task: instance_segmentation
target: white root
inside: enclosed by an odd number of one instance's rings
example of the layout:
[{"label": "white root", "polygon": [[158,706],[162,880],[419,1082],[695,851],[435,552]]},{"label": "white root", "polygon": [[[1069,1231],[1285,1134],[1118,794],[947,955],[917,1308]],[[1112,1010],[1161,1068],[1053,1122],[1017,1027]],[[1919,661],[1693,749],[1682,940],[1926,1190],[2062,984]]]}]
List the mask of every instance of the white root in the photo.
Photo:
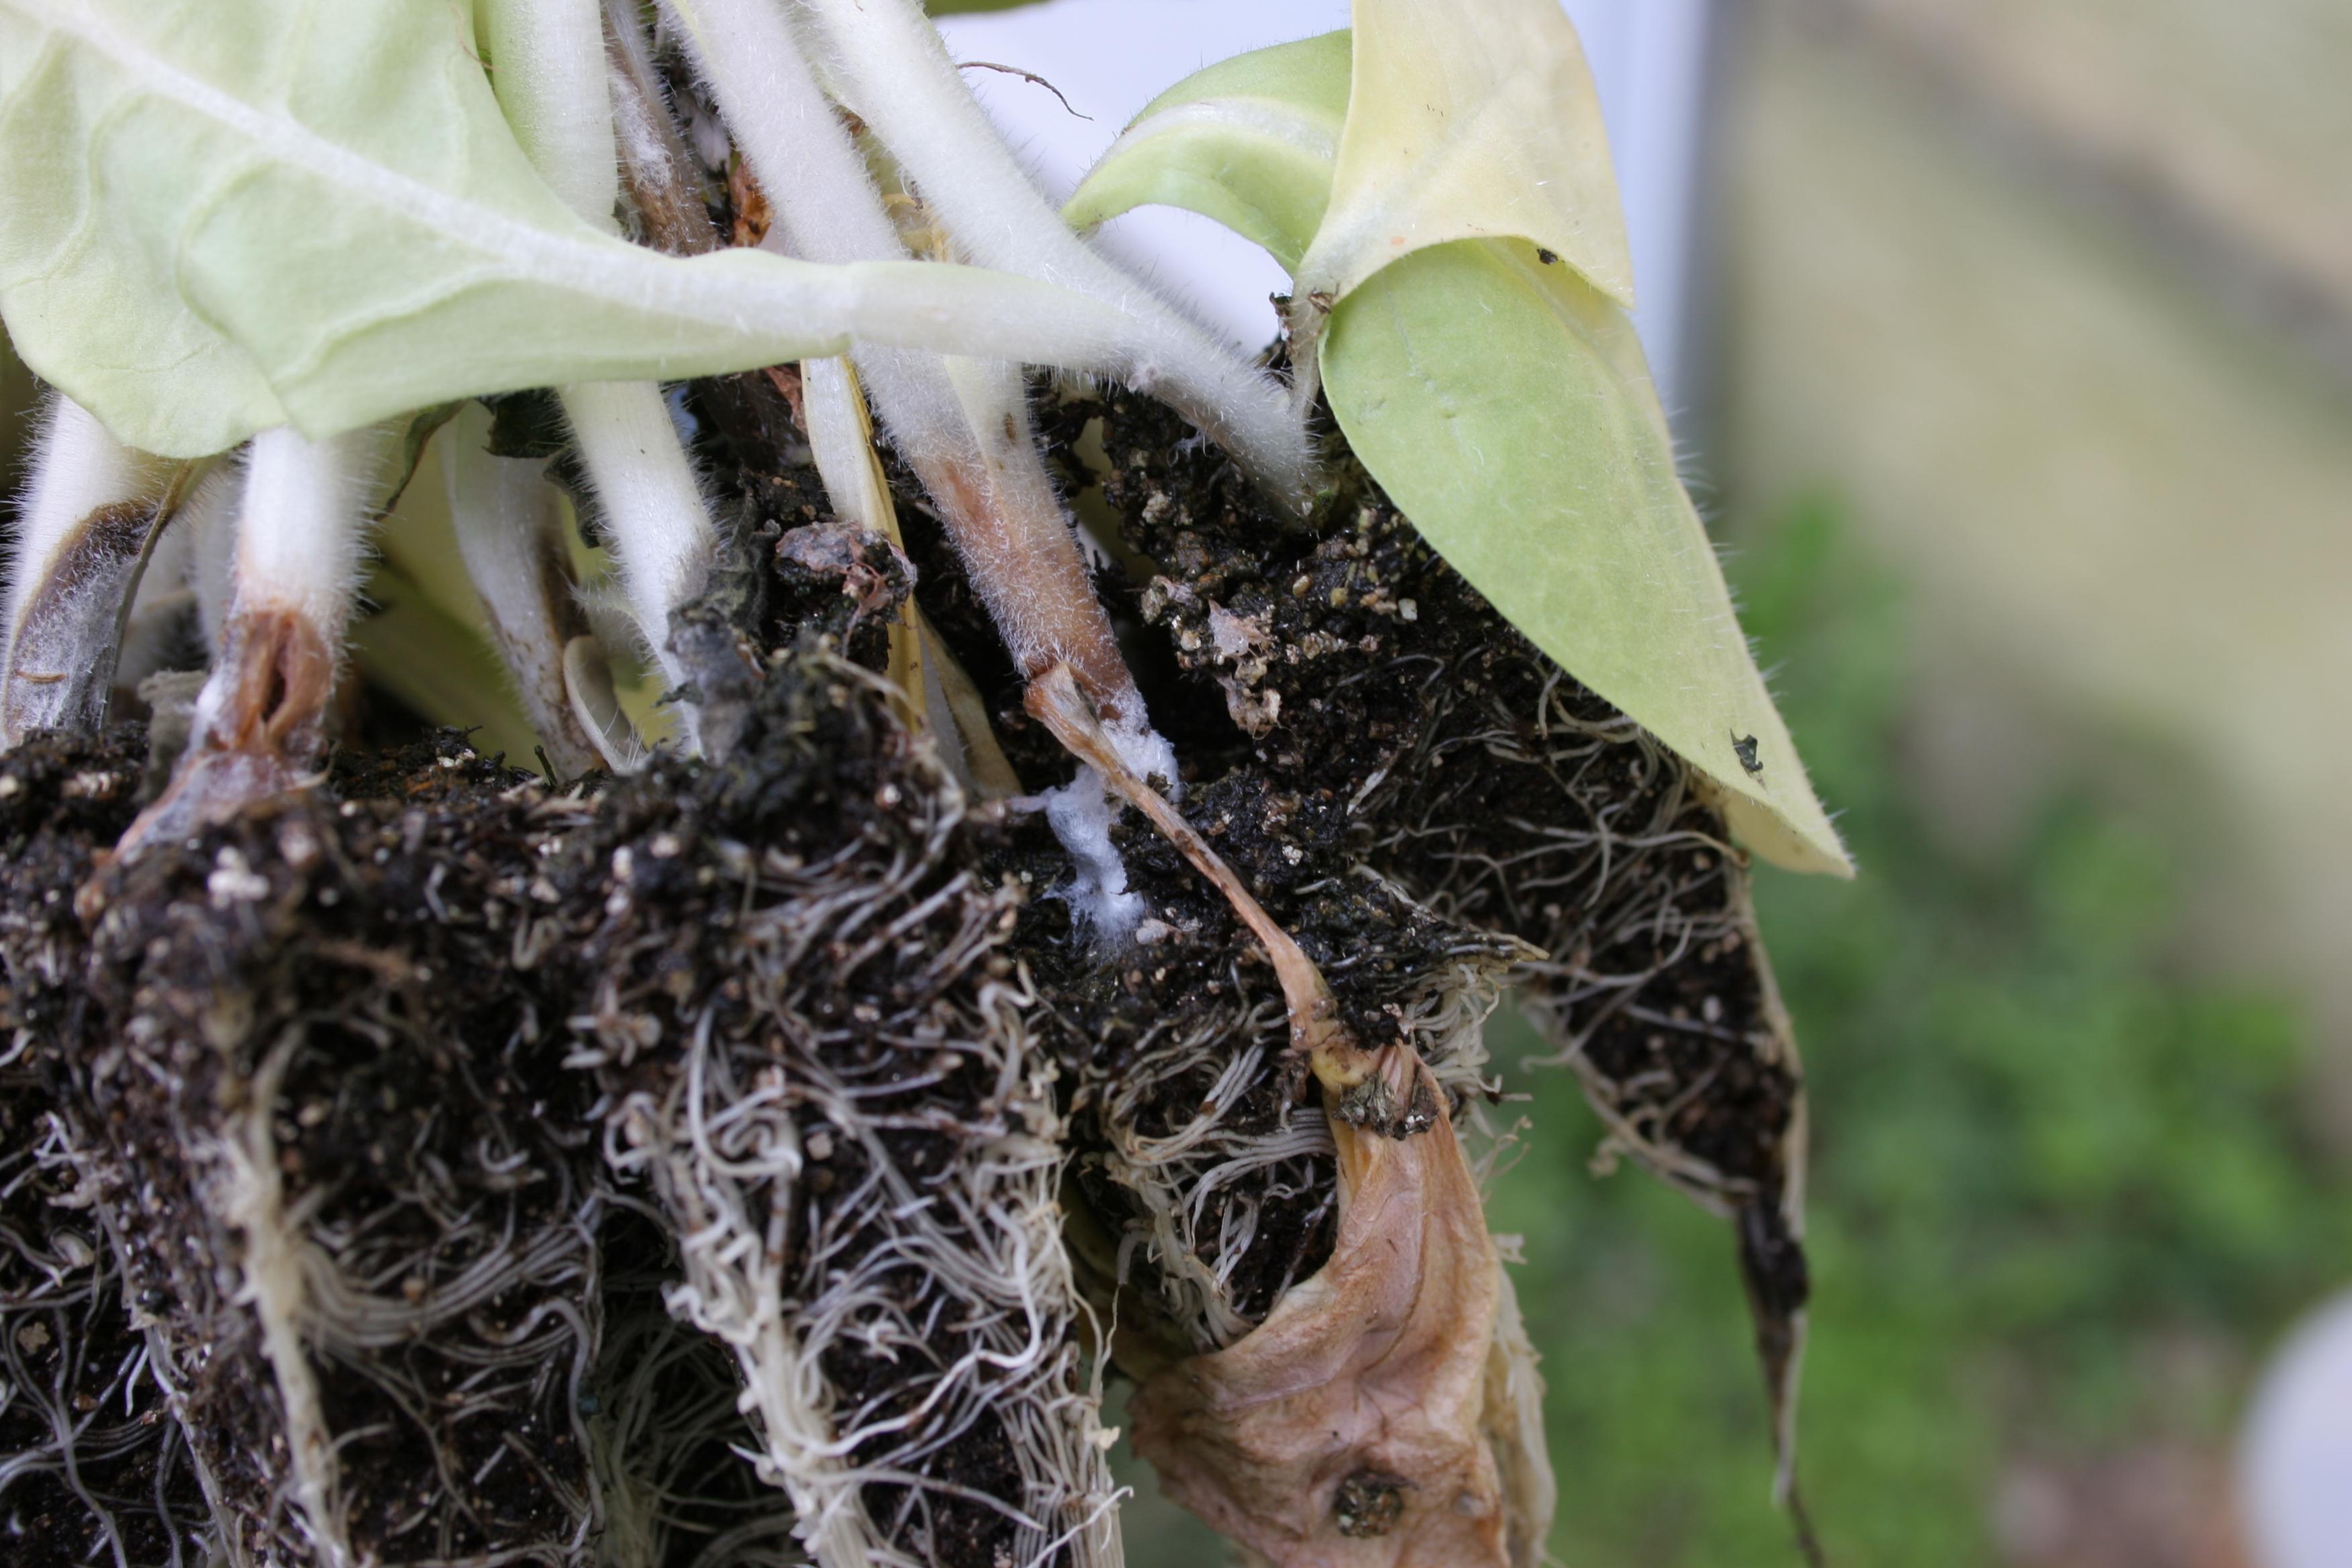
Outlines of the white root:
[{"label": "white root", "polygon": [[1312,462],[1305,427],[1285,390],[1072,234],[1013,158],[971,95],[935,30],[914,0],[807,0],[808,9],[820,19],[845,99],[901,163],[964,255],[982,265],[1056,283],[1116,306],[1132,324],[1113,371],[1138,389],[1167,399],[1234,454],[1268,489],[1293,505],[1303,505],[1312,489]]},{"label": "white root", "polygon": [[[1063,1550],[1087,1568],[1117,1563],[1116,1497],[1103,1458],[1096,1394],[1080,1376],[1077,1300],[1055,1201],[1063,1164],[1050,1060],[1023,1026],[1034,998],[994,957],[1012,905],[942,863],[962,816],[959,795],[936,775],[907,792],[921,815],[891,847],[817,859],[741,848],[730,861],[743,895],[727,942],[735,976],[681,1021],[658,1088],[629,1089],[610,1110],[606,1151],[618,1169],[649,1175],[678,1238],[686,1279],[670,1293],[671,1310],[731,1347],[760,1434],[762,1473],[792,1496],[803,1544],[825,1568],[928,1568],[950,1544],[933,1531],[937,1511],[950,1506],[1009,1526],[1005,1563],[1040,1568]],[[574,1020],[577,1066],[617,1067],[645,1051],[648,1034],[618,975],[593,1014]],[[940,1456],[976,1430],[999,1432],[1017,1485],[976,1491],[940,1473]],[[916,965],[887,993],[929,999],[849,1017],[845,999],[884,984],[859,972],[872,963]],[[845,1359],[870,1372],[844,1384],[828,1370]],[[625,880],[606,907],[626,909]]]},{"label": "white root", "polygon": [[277,1393],[290,1473],[286,1479],[294,1509],[320,1568],[344,1568],[354,1561],[334,1457],[332,1436],[320,1411],[318,1384],[299,1327],[308,1304],[300,1257],[303,1243],[287,1216],[269,1120],[280,1112],[278,1088],[293,1048],[290,1041],[273,1051],[249,1087],[248,1110],[221,1148],[222,1167],[209,1201],[242,1237],[241,1283],[233,1300],[253,1310]]}]

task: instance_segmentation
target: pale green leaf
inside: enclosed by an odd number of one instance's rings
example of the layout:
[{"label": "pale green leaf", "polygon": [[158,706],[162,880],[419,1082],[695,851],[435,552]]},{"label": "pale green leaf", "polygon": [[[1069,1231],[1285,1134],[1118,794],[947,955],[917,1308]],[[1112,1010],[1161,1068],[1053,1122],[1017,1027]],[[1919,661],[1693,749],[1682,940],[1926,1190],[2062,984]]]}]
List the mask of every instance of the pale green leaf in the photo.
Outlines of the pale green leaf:
[{"label": "pale green leaf", "polygon": [[1633,301],[1632,267],[1598,98],[1574,30],[1558,0],[1487,0],[1442,5],[1424,0],[1353,0],[1353,82],[1327,215],[1296,275],[1299,290],[1339,299],[1393,260],[1423,247],[1475,237],[1520,237],[1553,252],[1605,295],[1629,307]]},{"label": "pale green leaf", "polygon": [[1120,329],[1113,309],[1035,282],[947,266],[894,263],[826,268],[745,249],[680,259],[627,245],[575,217],[538,178],[508,131],[472,47],[471,0],[0,0],[0,311],[24,360],[135,447],[169,456],[201,456],[289,419],[314,438],[472,394],[604,379],[639,380],[714,374],[841,351],[855,340],[1085,366],[1102,363]]},{"label": "pale green leaf", "polygon": [[[1670,441],[1633,326],[1618,307],[1577,275],[1521,240],[1458,242],[1420,250],[1381,269],[1336,308],[1321,353],[1331,407],[1357,454],[1433,548],[1562,668],[1700,768],[1718,787],[1734,831],[1763,858],[1797,869],[1852,872],[1754,664],[1708,538],[1676,475]],[[1752,735],[1759,772],[1743,765],[1738,744]]]},{"label": "pale green leaf", "polygon": [[1237,56],[1200,70],[1152,101],[1126,129],[1074,194],[1063,215],[1074,227],[1089,228],[1139,205],[1158,203],[1207,215],[1265,248],[1287,269],[1296,269],[1324,214],[1349,99],[1349,53],[1348,33],[1341,31]]}]

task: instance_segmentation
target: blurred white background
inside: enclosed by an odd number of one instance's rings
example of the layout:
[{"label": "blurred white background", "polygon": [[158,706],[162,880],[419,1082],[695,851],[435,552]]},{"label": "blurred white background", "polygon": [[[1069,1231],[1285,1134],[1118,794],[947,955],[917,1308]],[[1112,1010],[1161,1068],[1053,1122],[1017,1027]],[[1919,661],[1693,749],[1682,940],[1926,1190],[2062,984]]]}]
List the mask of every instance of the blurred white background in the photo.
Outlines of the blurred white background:
[{"label": "blurred white background", "polygon": [[[1046,4],[944,17],[940,25],[959,59],[989,61],[1036,72],[1070,97],[1066,110],[1052,92],[1019,78],[982,69],[967,72],[974,89],[1050,192],[1064,197],[1121,129],[1150,100],[1196,68],[1234,54],[1346,26],[1346,0],[1050,0]],[[1670,410],[1682,383],[1711,0],[1575,0],[1570,5],[1600,88],[1630,230],[1640,303],[1635,317]],[[1254,348],[1275,335],[1275,318],[1265,298],[1285,287],[1284,274],[1265,255],[1209,221],[1165,209],[1149,209],[1107,225],[1102,243],[1133,263],[1150,258],[1150,274],[1209,321]]]}]

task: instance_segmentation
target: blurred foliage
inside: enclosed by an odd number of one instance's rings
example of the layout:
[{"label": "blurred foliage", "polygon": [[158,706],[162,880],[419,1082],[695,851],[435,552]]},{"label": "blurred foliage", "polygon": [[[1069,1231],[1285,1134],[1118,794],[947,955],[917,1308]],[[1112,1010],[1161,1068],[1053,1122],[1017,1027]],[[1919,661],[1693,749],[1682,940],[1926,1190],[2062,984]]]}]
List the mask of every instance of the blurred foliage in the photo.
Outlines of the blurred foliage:
[{"label": "blurred foliage", "polygon": [[[1895,766],[1912,671],[1901,590],[1864,565],[1831,508],[1811,506],[1754,542],[1734,565],[1748,627],[1779,661],[1784,711],[1863,868],[1854,884],[1761,872],[1759,911],[1806,1056],[1813,1115],[1811,1240],[1816,1288],[1802,1417],[1804,1487],[1832,1563],[1927,1568],[1992,1562],[1991,1503],[2007,1461],[2095,1454],[2158,1439],[2223,1444],[2253,1357],[2294,1311],[2341,1280],[2352,1249],[2352,1203],[2297,1110],[2306,1041],[2294,1012],[2274,997],[2179,975],[2168,954],[2178,896],[2165,844],[2083,797],[2053,799],[2011,861],[1990,868],[1941,852]],[[1495,1229],[1526,1237],[1519,1294],[1546,1363],[1552,1453],[1562,1491],[1553,1551],[1570,1568],[1738,1568],[1797,1560],[1786,1522],[1772,1511],[1762,1395],[1726,1228],[1633,1171],[1597,1182],[1586,1167],[1601,1132],[1563,1072],[1515,1070],[1536,1044],[1521,1025],[1498,1019],[1494,1045],[1535,1131],[1489,1205]]]}]

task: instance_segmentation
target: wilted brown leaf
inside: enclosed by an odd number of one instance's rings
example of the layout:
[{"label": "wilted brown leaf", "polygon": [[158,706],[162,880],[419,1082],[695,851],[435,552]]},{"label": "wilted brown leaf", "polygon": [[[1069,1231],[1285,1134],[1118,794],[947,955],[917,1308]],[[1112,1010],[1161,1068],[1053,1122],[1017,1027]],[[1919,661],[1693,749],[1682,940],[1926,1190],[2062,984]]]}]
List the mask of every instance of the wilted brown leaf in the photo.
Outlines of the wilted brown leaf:
[{"label": "wilted brown leaf", "polygon": [[1258,1328],[1224,1351],[1180,1362],[1148,1377],[1132,1403],[1136,1448],[1157,1467],[1165,1491],[1223,1532],[1285,1568],[1470,1568],[1507,1563],[1505,1494],[1483,1422],[1499,1289],[1498,1259],[1485,1227],[1478,1190],[1427,1068],[1402,1044],[1376,1053],[1374,1071],[1388,1091],[1381,1100],[1407,1113],[1392,1125],[1426,1127],[1405,1137],[1350,1123],[1339,1100],[1362,1104],[1361,1090],[1350,1090],[1333,1103],[1344,1210],[1332,1258],[1319,1273],[1289,1292]]}]

